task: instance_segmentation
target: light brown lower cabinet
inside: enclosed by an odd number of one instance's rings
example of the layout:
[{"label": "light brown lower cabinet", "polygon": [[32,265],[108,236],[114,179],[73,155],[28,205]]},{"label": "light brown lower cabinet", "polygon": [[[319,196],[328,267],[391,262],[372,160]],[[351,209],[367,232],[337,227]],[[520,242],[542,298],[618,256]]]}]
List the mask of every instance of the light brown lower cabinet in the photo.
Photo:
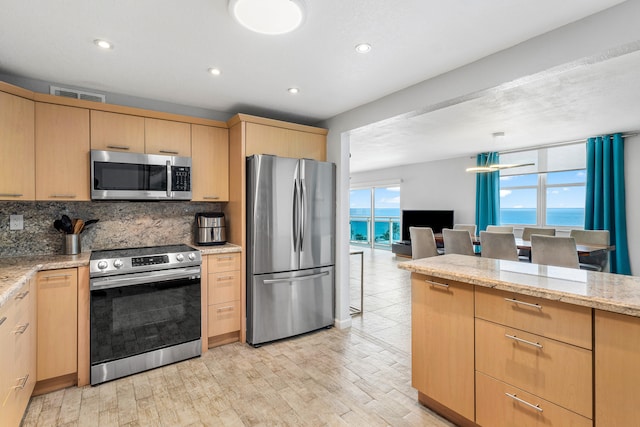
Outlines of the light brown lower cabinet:
[{"label": "light brown lower cabinet", "polygon": [[594,316],[595,320],[595,400],[596,404],[595,417],[596,427],[636,426],[640,425],[640,318],[621,314],[595,310]]},{"label": "light brown lower cabinet", "polygon": [[210,347],[240,340],[241,318],[241,307],[240,303],[241,295],[240,253],[208,254],[207,265],[207,312],[208,346]]},{"label": "light brown lower cabinet", "polygon": [[0,413],[0,426],[6,426],[11,427],[20,425],[21,420],[35,385],[36,377],[36,301],[35,290],[32,281],[28,281],[0,310]]},{"label": "light brown lower cabinet", "polygon": [[36,392],[44,392],[58,388],[62,385],[74,385],[77,380],[77,356],[78,352],[77,339],[78,311],[77,302],[78,274],[76,268],[42,271],[37,274],[38,301],[37,306],[38,325],[37,354],[37,374],[38,386]]}]

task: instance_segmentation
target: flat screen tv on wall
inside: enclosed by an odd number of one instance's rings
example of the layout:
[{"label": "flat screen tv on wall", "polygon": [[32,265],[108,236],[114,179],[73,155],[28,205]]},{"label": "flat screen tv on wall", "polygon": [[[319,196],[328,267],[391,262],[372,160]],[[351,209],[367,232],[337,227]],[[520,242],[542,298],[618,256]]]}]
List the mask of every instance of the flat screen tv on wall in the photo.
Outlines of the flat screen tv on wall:
[{"label": "flat screen tv on wall", "polygon": [[453,228],[454,222],[454,210],[403,210],[401,219],[402,235],[402,241],[410,241],[410,235],[409,228],[413,226],[424,227],[431,227],[434,233],[441,233],[443,228]]}]

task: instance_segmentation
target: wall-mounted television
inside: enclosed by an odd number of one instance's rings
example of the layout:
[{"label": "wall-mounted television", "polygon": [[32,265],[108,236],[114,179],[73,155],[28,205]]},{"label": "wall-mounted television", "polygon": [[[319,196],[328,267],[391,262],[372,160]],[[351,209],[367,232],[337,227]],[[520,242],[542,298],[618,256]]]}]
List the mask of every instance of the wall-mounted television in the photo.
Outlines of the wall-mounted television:
[{"label": "wall-mounted television", "polygon": [[403,241],[410,241],[410,235],[409,228],[413,226],[424,227],[431,227],[434,233],[441,233],[443,228],[453,228],[454,222],[454,210],[402,210],[401,224],[402,232],[401,236]]}]

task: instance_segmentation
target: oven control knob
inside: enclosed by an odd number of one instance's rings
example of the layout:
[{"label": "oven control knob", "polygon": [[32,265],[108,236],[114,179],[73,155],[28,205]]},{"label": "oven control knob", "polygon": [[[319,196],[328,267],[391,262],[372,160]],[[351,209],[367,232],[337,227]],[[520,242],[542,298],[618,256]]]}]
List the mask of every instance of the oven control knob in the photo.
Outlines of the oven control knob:
[{"label": "oven control knob", "polygon": [[196,257],[194,253],[189,253],[188,257],[190,261],[194,261]]},{"label": "oven control knob", "polygon": [[176,255],[176,259],[178,262],[182,262],[184,259],[184,255],[180,253]]},{"label": "oven control knob", "polygon": [[113,263],[114,267],[117,269],[121,268],[123,266],[123,262],[119,259],[116,259]]},{"label": "oven control knob", "polygon": [[103,260],[98,262],[97,267],[101,270],[106,269],[108,267],[108,263],[105,261]]}]

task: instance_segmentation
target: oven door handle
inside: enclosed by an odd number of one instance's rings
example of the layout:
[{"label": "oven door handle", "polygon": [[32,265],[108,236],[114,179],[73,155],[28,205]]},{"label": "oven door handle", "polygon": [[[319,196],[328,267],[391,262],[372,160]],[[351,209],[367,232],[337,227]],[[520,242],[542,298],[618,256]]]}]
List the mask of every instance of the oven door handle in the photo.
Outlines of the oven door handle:
[{"label": "oven door handle", "polygon": [[123,276],[99,278],[90,280],[90,291],[99,290],[127,286],[146,284],[160,282],[183,279],[193,279],[200,278],[201,271],[200,267],[187,267],[175,269],[130,274]]}]

